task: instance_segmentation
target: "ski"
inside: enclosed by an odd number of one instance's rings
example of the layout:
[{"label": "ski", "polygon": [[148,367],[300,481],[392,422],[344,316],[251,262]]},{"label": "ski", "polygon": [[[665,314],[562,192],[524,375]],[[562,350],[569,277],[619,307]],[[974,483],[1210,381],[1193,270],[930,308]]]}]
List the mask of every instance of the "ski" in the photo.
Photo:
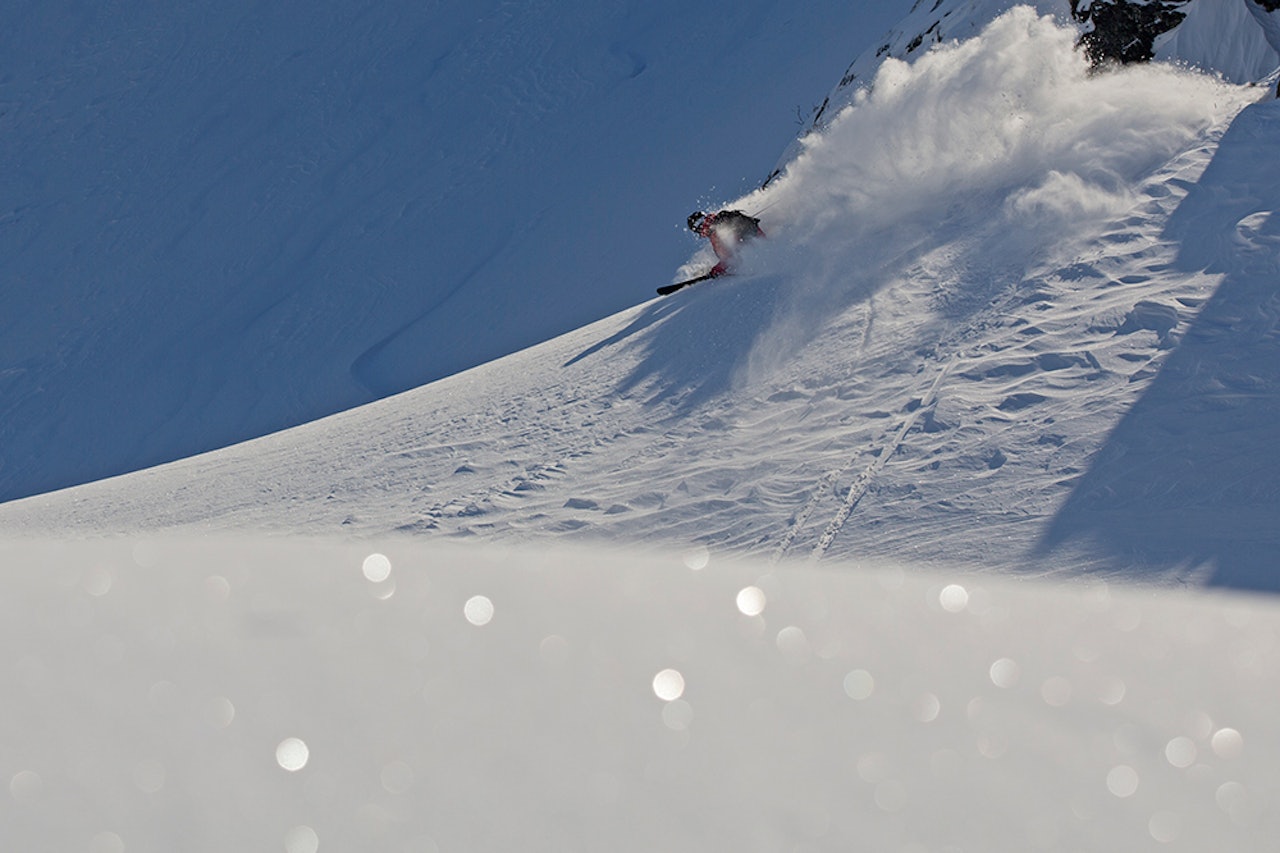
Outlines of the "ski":
[{"label": "ski", "polygon": [[677,291],[687,286],[707,280],[714,277],[712,273],[707,273],[702,275],[688,280],[667,285],[657,288],[657,293],[661,295],[667,295]]}]

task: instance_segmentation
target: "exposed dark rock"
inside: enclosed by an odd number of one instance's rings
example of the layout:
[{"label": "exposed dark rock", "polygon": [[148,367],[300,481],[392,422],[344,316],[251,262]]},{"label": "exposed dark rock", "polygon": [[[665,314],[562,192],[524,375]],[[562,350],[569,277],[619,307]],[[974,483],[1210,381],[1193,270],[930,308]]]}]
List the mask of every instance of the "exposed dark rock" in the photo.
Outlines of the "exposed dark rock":
[{"label": "exposed dark rock", "polygon": [[[1126,64],[1151,61],[1153,55],[1153,44],[1157,36],[1174,28],[1186,17],[1182,10],[1192,0],[1071,0],[1071,11],[1073,18],[1089,27],[1080,40],[1080,44],[1095,67],[1111,64]],[[1274,4],[1280,0],[1263,0]]]}]

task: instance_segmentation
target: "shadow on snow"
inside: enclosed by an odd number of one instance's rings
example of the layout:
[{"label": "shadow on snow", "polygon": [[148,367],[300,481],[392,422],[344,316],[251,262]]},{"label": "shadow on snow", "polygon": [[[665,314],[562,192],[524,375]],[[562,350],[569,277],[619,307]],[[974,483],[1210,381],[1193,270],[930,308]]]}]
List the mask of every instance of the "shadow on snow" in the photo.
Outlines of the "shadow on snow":
[{"label": "shadow on snow", "polygon": [[1165,236],[1180,243],[1177,268],[1225,275],[1147,391],[1117,425],[1036,548],[1040,554],[1072,544],[1084,546],[1115,568],[1159,575],[1192,573],[1213,585],[1252,590],[1280,591],[1280,264],[1280,217],[1272,207],[1280,194],[1280,170],[1275,169],[1275,144],[1280,138],[1280,101],[1245,108],[1224,136],[1211,164],[1172,216]]},{"label": "shadow on snow", "polygon": [[616,388],[618,395],[642,391],[648,395],[648,403],[673,402],[678,412],[687,412],[733,388],[740,368],[745,364],[754,345],[771,326],[779,312],[785,288],[779,275],[745,275],[703,283],[650,303],[627,327],[583,351],[565,363],[566,367],[632,339],[643,351],[638,363]]}]

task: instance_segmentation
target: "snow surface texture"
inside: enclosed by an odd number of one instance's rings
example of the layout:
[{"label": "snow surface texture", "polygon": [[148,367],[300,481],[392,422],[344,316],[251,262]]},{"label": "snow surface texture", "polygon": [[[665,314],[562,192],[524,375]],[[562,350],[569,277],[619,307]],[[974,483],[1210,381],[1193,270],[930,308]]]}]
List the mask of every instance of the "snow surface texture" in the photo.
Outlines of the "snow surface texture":
[{"label": "snow surface texture", "polygon": [[651,294],[689,250],[679,231],[702,193],[737,194],[757,184],[795,132],[795,111],[826,87],[845,61],[903,13],[907,0],[740,1],[732,6],[657,0],[609,4],[587,0],[391,0],[374,4],[352,0],[200,0],[167,4],[98,4],[67,0],[16,0],[6,3],[0,37],[0,390],[0,501],[168,461],[300,423],[456,372],[611,314]]},{"label": "snow surface texture", "polygon": [[[0,509],[4,530],[124,531],[172,526],[377,534],[397,531],[515,541],[566,536],[654,543],[697,541],[719,552],[843,559],[873,556],[1041,573],[1096,571],[1112,576],[1276,589],[1280,582],[1266,557],[1278,528],[1275,496],[1273,306],[1266,296],[1278,270],[1269,219],[1280,193],[1266,164],[1277,140],[1275,102],[1244,106],[1262,93],[1163,65],[1090,75],[1068,31],[1021,8],[999,18],[974,41],[944,46],[911,65],[889,61],[875,87],[814,138],[786,175],[740,204],[760,210],[771,237],[743,259],[743,275],[638,307],[533,349],[363,409],[208,456]],[[1126,413],[1146,411],[1161,422],[1146,432],[1143,466],[1119,465]],[[1193,347],[1183,406],[1155,407],[1162,369]],[[1157,497],[1175,493],[1185,503],[1149,528]],[[1202,539],[1166,535],[1200,512]],[[1215,464],[1238,447],[1250,448],[1249,465]],[[1243,320],[1252,316],[1254,344],[1236,350]],[[1216,444],[1226,417],[1233,426],[1230,444]]]},{"label": "snow surface texture", "polygon": [[1267,850],[1280,831],[1273,697],[1280,691],[1280,610],[1272,599],[1147,593],[1095,583],[1072,587],[938,576],[886,567],[840,572],[726,563],[702,552],[645,559],[579,551],[501,553],[396,542],[380,550],[352,543],[253,543],[207,540],[1,545],[7,595],[0,599],[7,709],[0,717],[0,847],[94,853],[392,851],[776,851]]}]

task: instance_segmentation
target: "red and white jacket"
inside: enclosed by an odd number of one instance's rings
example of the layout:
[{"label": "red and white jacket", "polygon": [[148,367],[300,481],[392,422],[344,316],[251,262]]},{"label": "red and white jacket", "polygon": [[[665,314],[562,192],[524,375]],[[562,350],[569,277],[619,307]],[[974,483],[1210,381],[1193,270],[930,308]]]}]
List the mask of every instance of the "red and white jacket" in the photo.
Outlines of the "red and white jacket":
[{"label": "red and white jacket", "polygon": [[736,210],[725,210],[706,216],[699,225],[696,233],[708,238],[719,261],[709,273],[714,277],[728,273],[736,249],[739,245],[757,237],[765,236],[758,219]]}]

